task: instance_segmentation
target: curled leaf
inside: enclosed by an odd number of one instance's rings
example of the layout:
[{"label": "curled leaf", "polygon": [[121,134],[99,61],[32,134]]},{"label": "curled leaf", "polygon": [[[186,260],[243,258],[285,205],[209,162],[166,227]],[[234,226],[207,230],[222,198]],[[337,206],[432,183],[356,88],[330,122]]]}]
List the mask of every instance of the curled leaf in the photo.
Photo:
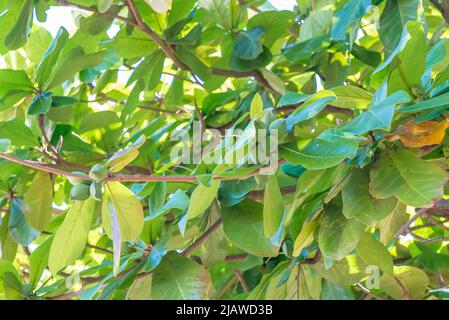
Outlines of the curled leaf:
[{"label": "curled leaf", "polygon": [[421,148],[427,146],[440,144],[444,138],[446,129],[449,127],[449,119],[445,119],[440,122],[433,120],[420,123],[409,122],[400,128],[395,132],[387,138],[391,141],[400,140],[406,147],[413,148]]}]

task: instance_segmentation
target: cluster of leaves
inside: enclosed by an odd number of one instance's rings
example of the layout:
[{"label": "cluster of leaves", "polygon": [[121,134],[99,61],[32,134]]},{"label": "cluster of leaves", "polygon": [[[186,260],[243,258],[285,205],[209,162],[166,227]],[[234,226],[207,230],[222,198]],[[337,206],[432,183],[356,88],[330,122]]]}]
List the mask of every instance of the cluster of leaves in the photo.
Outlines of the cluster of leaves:
[{"label": "cluster of leaves", "polygon": [[[449,264],[449,207],[444,199],[448,175],[449,139],[446,134],[449,99],[449,20],[448,1],[404,0],[298,0],[295,9],[279,11],[265,0],[0,0],[0,53],[2,57],[0,73],[0,298],[15,299],[420,299],[448,298]],[[202,130],[232,128],[245,130],[233,147],[240,150],[252,142],[247,133],[256,128],[279,129],[279,170],[266,176],[256,164],[178,164],[170,154],[181,142],[170,139],[170,134],[181,127],[191,134],[195,119],[202,123]],[[41,26],[55,6],[72,10],[77,29],[70,33],[62,27],[53,36]]]}]

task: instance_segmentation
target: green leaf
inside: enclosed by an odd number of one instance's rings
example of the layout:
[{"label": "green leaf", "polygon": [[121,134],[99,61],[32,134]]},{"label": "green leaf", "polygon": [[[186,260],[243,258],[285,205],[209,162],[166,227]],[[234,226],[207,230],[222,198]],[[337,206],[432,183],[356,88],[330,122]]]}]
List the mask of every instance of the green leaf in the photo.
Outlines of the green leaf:
[{"label": "green leaf", "polygon": [[291,144],[281,145],[279,152],[282,157],[294,165],[301,165],[307,169],[312,170],[316,170],[328,168],[336,166],[344,160],[354,158],[358,149],[358,144],[356,139],[352,136],[339,131],[335,129],[331,129],[324,132],[319,136],[313,140],[304,148],[300,150],[294,145]]},{"label": "green leaf", "polygon": [[404,91],[398,91],[391,95],[380,103],[373,106],[365,112],[361,113],[358,117],[342,126],[342,130],[355,134],[360,135],[373,130],[379,129],[387,131],[391,131],[390,130],[395,110],[395,106],[398,104],[410,102],[410,96]]},{"label": "green leaf", "polygon": [[334,261],[330,267],[326,266],[324,262],[320,262],[316,264],[312,265],[313,270],[320,276],[327,280],[331,281],[331,282],[341,286],[350,286],[360,282],[366,275],[365,273],[366,265],[357,255],[348,255],[343,259],[339,261]]},{"label": "green leaf", "polygon": [[359,23],[361,18],[364,16],[368,8],[371,4],[371,0],[348,0],[344,6],[337,12],[333,15],[337,18],[337,22],[333,25],[331,33],[332,37],[336,40],[344,40],[348,29],[350,26],[356,23]]},{"label": "green leaf", "polygon": [[370,104],[373,96],[370,92],[358,87],[353,86],[349,85],[344,85],[346,86],[341,86],[335,87],[331,89],[334,93],[336,97],[336,100],[329,103],[334,106],[342,108],[355,109],[363,109],[367,108]]},{"label": "green leaf", "polygon": [[39,232],[30,227],[25,218],[24,213],[24,204],[23,199],[19,198],[15,198],[11,203],[10,214],[8,224],[9,233],[12,238],[15,242],[24,246],[30,245],[33,240],[38,236]]},{"label": "green leaf", "polygon": [[136,278],[134,282],[128,290],[126,297],[127,300],[151,300],[152,298],[151,294],[152,286],[152,275],[150,274],[143,277],[140,277]]},{"label": "green leaf", "polygon": [[11,236],[9,230],[9,222],[8,224],[10,214],[6,213],[0,221],[0,248],[1,252],[0,256],[2,260],[12,261],[14,260],[17,252],[17,244]]},{"label": "green leaf", "polygon": [[393,261],[392,257],[388,251],[383,244],[376,239],[369,233],[365,232],[362,236],[360,241],[356,248],[357,253],[367,265],[376,265],[385,272],[389,274],[393,274]]},{"label": "green leaf", "polygon": [[156,218],[161,215],[166,213],[174,209],[178,210],[183,211],[187,209],[189,204],[189,199],[185,192],[181,190],[178,189],[169,199],[162,208],[153,212],[144,219],[147,220],[151,220]]},{"label": "green leaf", "polygon": [[309,98],[303,103],[292,113],[288,116],[286,120],[287,126],[287,132],[290,132],[296,124],[312,118],[322,111],[326,106],[328,104],[335,100],[336,96],[332,91],[322,90]]},{"label": "green leaf", "polygon": [[[396,69],[397,75],[406,87],[400,87],[407,90],[409,87],[420,83],[421,77],[425,70],[425,63],[427,48],[422,24],[420,22],[410,21],[404,27],[400,40],[394,50],[382,64],[375,70],[371,76],[371,83],[374,87],[378,87],[384,80],[389,73],[389,71],[393,71],[395,66],[399,69]],[[413,53],[414,58],[410,61],[409,56]],[[394,65],[393,61],[400,61]],[[413,65],[419,63],[423,65]],[[390,87],[392,81],[390,77]]]},{"label": "green leaf", "polygon": [[349,287],[344,286],[340,286],[330,281],[325,280],[323,283],[321,297],[322,300],[356,300],[355,294],[354,294],[353,290]]},{"label": "green leaf", "polygon": [[73,202],[65,217],[63,222],[55,234],[51,246],[48,259],[49,268],[52,274],[55,275],[62,269],[74,263],[81,254],[83,252],[91,225],[95,209],[96,202],[92,197],[85,201],[77,201]]},{"label": "green leaf", "polygon": [[138,139],[129,146],[120,151],[113,154],[108,160],[105,164],[106,166],[111,168],[112,173],[120,171],[135,159],[136,159],[139,153],[138,149],[145,143],[146,139],[144,135],[141,135]]},{"label": "green leaf", "polygon": [[265,238],[263,228],[263,207],[260,203],[248,200],[244,200],[236,206],[223,208],[222,215],[224,231],[228,239],[238,247],[247,252],[253,255],[265,257],[272,257],[277,256],[279,248],[272,244],[270,240]]},{"label": "green leaf", "polygon": [[36,248],[31,254],[29,258],[30,270],[30,279],[29,283],[36,289],[38,283],[47,267],[50,250],[52,243],[53,237],[49,237]]},{"label": "green leaf", "polygon": [[399,108],[398,112],[414,112],[426,110],[437,109],[443,107],[445,107],[443,108],[449,107],[449,93],[445,93],[441,95],[430,99],[429,99],[407,106]]},{"label": "green leaf", "polygon": [[264,46],[261,54],[254,59],[250,60],[246,60],[239,57],[233,54],[230,56],[229,65],[233,70],[240,71],[248,71],[264,67],[268,65],[272,59],[272,55],[270,50]]},{"label": "green leaf", "polygon": [[164,205],[166,196],[166,184],[168,184],[164,181],[159,181],[161,182],[157,182],[149,198],[149,211],[150,215],[154,215],[154,213],[160,210],[161,210]]},{"label": "green leaf", "polygon": [[394,236],[407,221],[408,219],[406,212],[406,206],[403,202],[398,201],[392,213],[379,222],[380,241],[385,244],[386,243],[393,239]]},{"label": "green leaf", "polygon": [[260,28],[261,27],[258,27],[247,30],[249,31],[241,31],[237,36],[234,42],[233,49],[233,54],[239,58],[245,60],[254,60],[262,53],[263,49],[261,41],[261,38],[264,34],[264,29]]},{"label": "green leaf", "polygon": [[[414,299],[420,299],[423,295],[429,283],[429,278],[425,272],[417,268],[409,266],[394,266],[394,274],[390,275],[386,273],[383,274],[380,280],[380,287],[389,295],[395,299],[406,299],[406,295],[410,295]],[[397,282],[399,281],[402,285],[402,286]]]},{"label": "green leaf", "polygon": [[214,181],[210,187],[206,186],[202,184],[199,184],[192,193],[190,198],[189,205],[187,213],[187,219],[190,220],[195,218],[199,216],[207,210],[210,206],[217,195],[220,184],[220,181]]},{"label": "green leaf", "polygon": [[144,32],[137,28],[133,28],[132,32],[128,33],[125,27],[122,27],[120,31],[114,39],[113,47],[117,52],[120,56],[126,59],[132,59],[140,57],[147,56],[157,48],[155,44]]},{"label": "green leaf", "polygon": [[267,11],[259,13],[250,18],[247,23],[247,28],[252,29],[258,27],[262,28],[264,32],[264,44],[270,48],[277,40],[284,38],[288,33],[288,29],[293,25],[294,21],[294,15],[291,11],[283,10],[281,11]]},{"label": "green leaf", "polygon": [[443,194],[443,188],[448,177],[445,171],[436,165],[418,158],[413,154],[403,149],[392,153],[383,153],[375,164],[371,172],[370,192],[374,197],[382,199],[388,198],[394,196],[403,202],[414,207],[425,207],[431,204],[433,200],[440,198]]},{"label": "green leaf", "polygon": [[35,96],[29,107],[28,112],[29,115],[35,115],[44,114],[48,112],[52,104],[52,93],[50,92],[45,92],[36,96]]},{"label": "green leaf", "polygon": [[50,89],[59,85],[73,76],[77,73],[85,69],[94,67],[102,62],[106,55],[106,51],[103,51],[92,53],[87,54],[79,47],[71,51],[65,59],[61,62],[57,64],[53,70],[51,75],[46,83],[45,88]]},{"label": "green leaf", "polygon": [[232,7],[233,2],[229,0],[198,0],[198,8],[204,8],[207,12],[207,16],[209,20],[218,25],[229,31],[233,29],[234,24],[233,23],[233,16]]},{"label": "green leaf", "polygon": [[369,191],[369,170],[365,169],[354,169],[352,172],[350,177],[342,190],[343,213],[347,219],[354,218],[368,226],[373,226],[393,212],[396,207],[398,201],[394,198],[380,199],[376,199],[372,197]]},{"label": "green leaf", "polygon": [[20,14],[16,23],[8,34],[5,39],[5,46],[11,50],[15,50],[23,46],[26,42],[30,34],[31,27],[33,18],[33,0],[25,0],[22,7]]},{"label": "green leaf", "polygon": [[433,296],[443,299],[449,299],[449,286],[446,287],[433,290],[430,290],[429,293]]},{"label": "green leaf", "polygon": [[386,50],[387,55],[390,55],[393,50],[397,47],[401,36],[399,30],[403,30],[407,22],[417,20],[418,14],[418,6],[419,0],[388,0],[384,10],[380,18],[379,33],[380,38]]},{"label": "green leaf", "polygon": [[321,9],[311,11],[308,16],[301,25],[299,38],[303,41],[318,37],[325,35],[329,33],[332,22],[332,10],[328,8],[319,8]]},{"label": "green leaf", "polygon": [[107,12],[111,6],[113,2],[113,0],[98,0],[98,4],[97,7],[100,14]]},{"label": "green leaf", "polygon": [[33,92],[33,85],[26,72],[22,70],[0,69],[0,97],[4,97],[8,92],[13,91],[18,91]]},{"label": "green leaf", "polygon": [[62,50],[67,42],[69,38],[69,33],[65,28],[61,27],[53,40],[53,41],[42,57],[42,58],[37,68],[36,75],[36,80],[38,84],[42,87],[48,81],[52,71],[59,57]]},{"label": "green leaf", "polygon": [[288,45],[284,48],[282,50],[283,55],[292,63],[308,63],[314,54],[321,52],[328,48],[330,44],[330,39],[328,35],[312,38],[308,40]]},{"label": "green leaf", "polygon": [[267,183],[265,187],[264,200],[263,212],[264,230],[264,234],[266,238],[270,238],[272,236],[278,231],[282,221],[284,214],[284,205],[278,181],[275,175],[269,175]]},{"label": "green leaf", "polygon": [[319,245],[324,256],[337,261],[342,259],[349,254],[356,248],[362,236],[365,226],[355,219],[347,219],[341,212],[341,207],[334,202],[325,208],[322,220],[321,220],[318,237],[319,241]]},{"label": "green leaf", "polygon": [[151,295],[153,299],[160,300],[200,300],[209,298],[211,287],[211,280],[208,271],[203,267],[187,257],[171,252],[166,255],[158,267],[153,271],[152,280],[152,286]]},{"label": "green leaf", "polygon": [[137,240],[143,229],[144,220],[143,222],[143,209],[141,204],[137,197],[127,188],[119,182],[108,182],[105,187],[105,191],[103,196],[102,209],[102,218],[103,226],[108,236],[113,240],[114,236],[111,214],[113,210],[116,213],[119,225],[120,238],[121,242],[135,240]]},{"label": "green leaf", "polygon": [[0,138],[6,138],[10,140],[13,145],[17,146],[21,146],[29,148],[35,147],[38,143],[36,138],[33,135],[33,133],[20,118],[13,119],[15,120],[4,122],[0,122]]},{"label": "green leaf", "polygon": [[24,195],[24,214],[27,221],[32,228],[41,231],[45,230],[50,223],[52,211],[53,191],[53,185],[49,173],[38,171],[35,175],[28,189]]}]

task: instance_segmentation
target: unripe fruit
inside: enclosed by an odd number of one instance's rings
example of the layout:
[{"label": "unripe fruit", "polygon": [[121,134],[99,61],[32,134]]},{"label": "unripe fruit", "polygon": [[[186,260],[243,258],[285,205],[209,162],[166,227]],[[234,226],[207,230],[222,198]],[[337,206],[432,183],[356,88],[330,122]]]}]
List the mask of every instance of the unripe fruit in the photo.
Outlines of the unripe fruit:
[{"label": "unripe fruit", "polygon": [[108,175],[109,171],[109,169],[105,166],[102,164],[95,164],[91,169],[88,176],[96,182],[100,182],[106,179]]},{"label": "unripe fruit", "polygon": [[[74,177],[67,177],[68,180],[73,186],[84,183],[89,183],[89,181]],[[86,173],[78,171],[73,171],[74,174],[80,175],[88,177],[88,175]]]},{"label": "unripe fruit", "polygon": [[89,198],[90,193],[89,190],[89,185],[85,184],[80,184],[73,186],[70,193],[70,199],[72,200],[76,200],[83,201]]},{"label": "unripe fruit", "polygon": [[98,201],[101,201],[103,192],[102,191],[102,185],[99,183],[94,182],[90,185],[89,190],[91,197]]}]

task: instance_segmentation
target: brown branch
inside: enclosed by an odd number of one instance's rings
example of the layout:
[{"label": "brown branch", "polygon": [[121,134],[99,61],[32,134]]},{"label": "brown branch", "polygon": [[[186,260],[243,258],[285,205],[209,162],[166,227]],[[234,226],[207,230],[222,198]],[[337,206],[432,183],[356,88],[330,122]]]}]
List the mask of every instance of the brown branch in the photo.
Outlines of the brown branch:
[{"label": "brown branch", "polygon": [[167,56],[173,61],[175,65],[184,70],[192,71],[190,67],[183,63],[176,55],[172,47],[169,45],[152,30],[142,19],[135,5],[134,0],[126,0],[129,9],[135,20],[136,26],[149,36],[161,49],[164,53]]},{"label": "brown branch", "polygon": [[57,0],[58,4],[65,6],[71,7],[90,12],[101,15],[120,20],[128,24],[133,25],[135,26],[135,22],[125,17],[111,13],[109,11],[102,13],[100,13],[96,7],[89,7],[73,3],[69,1],[65,0]]},{"label": "brown branch", "polygon": [[[253,191],[249,193],[247,198],[253,200],[263,200],[265,191],[264,190],[261,190],[257,191]],[[295,186],[289,186],[281,189],[281,194],[284,195],[288,194],[293,193],[295,192],[296,188]]]},{"label": "brown branch", "polygon": [[206,129],[206,124],[202,113],[198,106],[196,99],[194,99],[194,104],[195,112],[197,116],[198,120],[199,121],[201,126],[200,129],[201,135]]},{"label": "brown branch", "polygon": [[[45,129],[44,120],[44,115],[42,114],[38,116],[38,124],[41,134],[42,138],[45,143],[42,152],[51,160],[60,167],[69,168],[89,172],[90,168],[86,166],[69,162],[64,160],[61,156],[56,148],[52,145],[48,136]],[[49,149],[51,150],[47,150],[47,146]]]},{"label": "brown branch", "polygon": [[318,263],[320,261],[322,256],[321,251],[322,250],[318,249],[317,250],[314,257],[306,259],[300,263],[304,264],[311,265]]},{"label": "brown branch", "polygon": [[446,22],[449,23],[449,4],[447,1],[443,0],[443,2],[442,2],[438,0],[429,0],[442,15]]},{"label": "brown branch", "polygon": [[248,293],[250,289],[246,281],[243,276],[242,272],[241,272],[236,268],[234,268],[233,271],[236,277],[240,283],[241,287],[242,285],[243,292]]},{"label": "brown branch", "polygon": [[2,158],[15,163],[38,170],[49,173],[54,174],[61,175],[66,177],[70,177],[77,178],[84,180],[93,180],[88,177],[80,174],[79,174],[62,170],[57,168],[53,165],[49,164],[44,164],[27,160],[24,160],[5,153],[0,153],[0,158]]},{"label": "brown branch", "polygon": [[[147,25],[142,19],[138,10],[135,5],[134,0],[125,0],[136,22],[136,26],[145,33],[159,46],[166,56],[170,58],[178,68],[189,71],[193,76],[194,74],[192,69],[178,58],[173,48],[168,44]],[[263,76],[259,70],[253,70],[245,72],[241,72],[216,68],[211,68],[210,70],[212,74],[222,76],[239,78],[248,77],[252,77],[264,88],[276,94],[278,94]]]},{"label": "brown branch", "polygon": [[[181,175],[177,176],[166,176],[144,175],[134,174],[136,175],[122,174],[111,174],[105,181],[130,182],[164,181],[169,182],[196,182],[197,178],[194,176]],[[49,173],[63,176],[77,178],[88,181],[94,181],[87,176],[72,172],[61,170],[54,165],[35,162],[18,158],[6,153],[0,153],[0,158],[2,158],[15,163],[38,170]],[[243,176],[236,177],[220,176],[213,177],[214,182],[215,181],[243,180],[258,175],[265,168],[260,168],[251,173]],[[286,161],[281,159],[278,163],[279,166]]]},{"label": "brown branch", "polygon": [[187,256],[197,248],[220,226],[222,222],[221,218],[220,218],[195,241],[187,248],[181,253],[182,255]]}]

